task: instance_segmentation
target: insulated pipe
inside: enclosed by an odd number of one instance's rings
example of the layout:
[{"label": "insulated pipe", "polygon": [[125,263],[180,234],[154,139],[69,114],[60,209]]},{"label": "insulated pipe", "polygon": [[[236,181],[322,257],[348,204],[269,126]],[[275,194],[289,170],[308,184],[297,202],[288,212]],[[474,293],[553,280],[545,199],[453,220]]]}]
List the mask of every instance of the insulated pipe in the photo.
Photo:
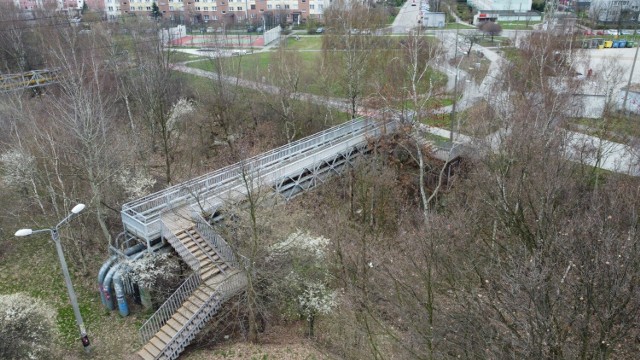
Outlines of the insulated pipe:
[{"label": "insulated pipe", "polygon": [[115,292],[118,305],[119,314],[124,317],[129,315],[129,308],[126,300],[125,295],[124,287],[122,281],[122,271],[117,271],[113,279],[113,285]]},{"label": "insulated pipe", "polygon": [[[111,292],[110,284],[120,264],[112,265],[117,259],[117,255],[114,255],[104,264],[100,271],[98,279],[102,303],[110,310],[114,310],[114,305]],[[130,256],[144,253],[142,251],[146,248],[146,244],[138,244],[125,251],[125,255]]]},{"label": "insulated pipe", "polygon": [[107,303],[107,299],[105,294],[103,282],[108,271],[113,264],[117,259],[117,256],[114,255],[109,258],[103,265],[100,269],[98,276],[98,286],[102,303],[103,305],[108,307]]},{"label": "insulated pipe", "polygon": [[[119,314],[124,317],[129,315],[129,308],[126,300],[124,287],[122,279],[122,274],[130,270],[127,264],[122,266],[117,266],[117,269],[113,278],[113,285],[115,292],[118,305]],[[161,244],[161,246],[150,249],[154,252],[161,253],[170,251],[171,248],[167,247],[163,249]],[[144,251],[134,255],[132,260],[136,260],[144,255]]]}]

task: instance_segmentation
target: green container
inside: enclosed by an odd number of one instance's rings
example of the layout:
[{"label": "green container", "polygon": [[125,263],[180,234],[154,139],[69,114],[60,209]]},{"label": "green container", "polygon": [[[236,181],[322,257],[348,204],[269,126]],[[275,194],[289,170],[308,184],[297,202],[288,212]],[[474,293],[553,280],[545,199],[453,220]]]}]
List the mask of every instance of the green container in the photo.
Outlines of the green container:
[{"label": "green container", "polygon": [[626,46],[627,48],[631,48],[636,46],[635,41],[627,41]]}]

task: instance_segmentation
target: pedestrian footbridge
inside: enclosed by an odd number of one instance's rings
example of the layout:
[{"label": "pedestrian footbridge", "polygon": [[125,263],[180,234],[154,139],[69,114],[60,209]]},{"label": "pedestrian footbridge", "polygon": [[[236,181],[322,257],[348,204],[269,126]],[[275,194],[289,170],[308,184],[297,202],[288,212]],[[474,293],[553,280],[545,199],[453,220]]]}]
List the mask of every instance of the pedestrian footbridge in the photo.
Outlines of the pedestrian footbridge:
[{"label": "pedestrian footbridge", "polygon": [[137,354],[144,359],[175,359],[227,299],[243,291],[247,282],[245,274],[247,259],[235,253],[220,235],[215,232],[203,214],[212,214],[225,205],[242,201],[251,190],[267,188],[287,200],[299,193],[325,181],[328,177],[340,173],[358,157],[370,151],[369,140],[396,129],[396,122],[385,123],[366,118],[360,118],[193,179],[123,205],[121,215],[127,237],[140,239],[150,249],[152,243],[160,238],[169,243],[194,272],[140,329],[140,336],[144,346]]}]

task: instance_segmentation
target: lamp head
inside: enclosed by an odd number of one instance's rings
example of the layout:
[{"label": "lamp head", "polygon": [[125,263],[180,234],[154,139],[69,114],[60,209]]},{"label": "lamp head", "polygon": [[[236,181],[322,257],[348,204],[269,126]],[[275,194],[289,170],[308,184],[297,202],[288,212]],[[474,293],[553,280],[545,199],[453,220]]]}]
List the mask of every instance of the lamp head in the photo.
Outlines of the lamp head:
[{"label": "lamp head", "polygon": [[31,229],[19,229],[15,234],[15,236],[20,237],[28,236],[32,234],[33,232],[33,230]]},{"label": "lamp head", "polygon": [[85,206],[84,204],[80,203],[73,207],[71,211],[73,214],[77,214],[84,210]]}]

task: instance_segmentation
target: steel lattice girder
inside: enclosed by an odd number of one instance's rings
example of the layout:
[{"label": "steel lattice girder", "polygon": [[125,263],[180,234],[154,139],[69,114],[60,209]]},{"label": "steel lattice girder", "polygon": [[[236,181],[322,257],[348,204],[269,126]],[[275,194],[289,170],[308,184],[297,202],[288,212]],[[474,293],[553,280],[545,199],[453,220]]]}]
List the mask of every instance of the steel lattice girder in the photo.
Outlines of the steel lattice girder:
[{"label": "steel lattice girder", "polygon": [[317,162],[311,167],[306,167],[296,174],[283,177],[275,184],[275,190],[282,195],[283,195],[287,201],[299,193],[310,189],[316,186],[320,183],[324,183],[325,179],[333,175],[341,175],[345,167],[354,167],[354,161],[357,157],[367,154],[369,151],[367,144],[363,144],[358,146],[352,147],[328,159],[324,159]]}]

